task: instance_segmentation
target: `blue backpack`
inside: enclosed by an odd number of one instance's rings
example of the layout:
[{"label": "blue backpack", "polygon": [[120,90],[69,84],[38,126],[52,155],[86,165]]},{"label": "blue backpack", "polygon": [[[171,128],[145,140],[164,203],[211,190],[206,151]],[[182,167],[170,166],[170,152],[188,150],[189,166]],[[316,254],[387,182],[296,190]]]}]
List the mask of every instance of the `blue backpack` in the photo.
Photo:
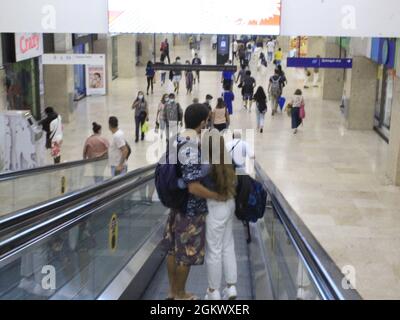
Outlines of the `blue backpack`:
[{"label": "blue backpack", "polygon": [[255,222],[263,217],[266,209],[267,193],[262,184],[254,179],[247,175],[238,175],[238,180],[236,200],[236,209],[235,214],[239,220],[247,223],[251,222]]},{"label": "blue backpack", "polygon": [[[170,158],[167,153],[163,158],[164,161],[160,161],[157,165],[155,172],[155,184],[159,199],[164,206],[171,209],[182,210],[187,202],[188,193],[187,188],[183,188],[179,183],[182,177],[180,166],[177,161],[167,161],[171,159]],[[179,149],[182,145],[177,148]]]}]

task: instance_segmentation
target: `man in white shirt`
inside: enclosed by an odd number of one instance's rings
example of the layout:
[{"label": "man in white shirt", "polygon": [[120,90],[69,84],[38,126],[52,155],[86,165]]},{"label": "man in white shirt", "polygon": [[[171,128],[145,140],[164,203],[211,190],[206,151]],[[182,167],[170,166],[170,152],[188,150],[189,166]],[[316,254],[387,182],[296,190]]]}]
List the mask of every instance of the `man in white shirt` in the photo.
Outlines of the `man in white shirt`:
[{"label": "man in white shirt", "polygon": [[250,146],[247,142],[242,140],[241,132],[235,131],[233,135],[233,140],[227,143],[226,147],[232,158],[238,172],[244,174],[246,173],[246,159],[254,160],[255,158],[254,148]]},{"label": "man in white shirt", "polygon": [[270,40],[267,44],[268,61],[268,62],[272,62],[274,54],[275,48],[275,42],[272,40]]},{"label": "man in white shirt", "polygon": [[124,135],[123,131],[118,128],[118,119],[115,117],[109,117],[109,128],[113,135],[111,144],[110,145],[108,155],[109,153],[109,163],[111,167],[111,173],[113,177],[123,174],[127,173],[127,160],[129,151]]}]

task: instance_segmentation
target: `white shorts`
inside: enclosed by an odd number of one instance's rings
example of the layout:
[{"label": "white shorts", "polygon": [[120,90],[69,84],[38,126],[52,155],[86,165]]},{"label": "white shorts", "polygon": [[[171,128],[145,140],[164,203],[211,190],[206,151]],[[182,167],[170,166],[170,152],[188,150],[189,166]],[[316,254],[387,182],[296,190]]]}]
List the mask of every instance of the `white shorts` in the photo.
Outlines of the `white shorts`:
[{"label": "white shorts", "polygon": [[180,75],[175,75],[173,78],[173,82],[180,82],[182,78],[182,76]]}]

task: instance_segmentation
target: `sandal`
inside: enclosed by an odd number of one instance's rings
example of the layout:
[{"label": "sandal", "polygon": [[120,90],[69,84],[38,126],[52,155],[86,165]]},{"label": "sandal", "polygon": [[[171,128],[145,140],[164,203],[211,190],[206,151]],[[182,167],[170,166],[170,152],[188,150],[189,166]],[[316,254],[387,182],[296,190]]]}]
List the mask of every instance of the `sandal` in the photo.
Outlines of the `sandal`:
[{"label": "sandal", "polygon": [[181,299],[174,298],[176,299],[174,300],[185,301],[190,301],[199,300],[201,299],[197,296],[193,294],[190,294],[187,298]]}]

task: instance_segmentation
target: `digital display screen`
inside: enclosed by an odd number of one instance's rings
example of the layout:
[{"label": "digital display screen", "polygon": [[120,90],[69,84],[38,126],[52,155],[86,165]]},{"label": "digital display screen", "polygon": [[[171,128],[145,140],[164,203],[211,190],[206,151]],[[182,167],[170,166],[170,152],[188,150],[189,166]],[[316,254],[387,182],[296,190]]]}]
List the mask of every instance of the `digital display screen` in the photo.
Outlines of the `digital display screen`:
[{"label": "digital display screen", "polygon": [[241,2],[233,2],[229,0],[168,0],[167,2],[160,0],[147,1],[141,0],[108,0],[109,8],[109,33],[170,33],[193,34],[237,34],[260,35],[279,35],[280,31],[281,11],[281,0],[248,0]]}]

